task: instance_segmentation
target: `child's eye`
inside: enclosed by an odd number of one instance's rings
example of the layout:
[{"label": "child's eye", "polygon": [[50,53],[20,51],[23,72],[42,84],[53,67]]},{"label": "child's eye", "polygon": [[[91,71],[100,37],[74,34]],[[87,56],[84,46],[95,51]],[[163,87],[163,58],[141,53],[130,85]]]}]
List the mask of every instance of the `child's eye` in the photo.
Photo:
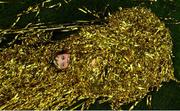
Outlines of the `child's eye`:
[{"label": "child's eye", "polygon": [[62,55],[61,58],[63,61],[65,59],[64,55]]}]

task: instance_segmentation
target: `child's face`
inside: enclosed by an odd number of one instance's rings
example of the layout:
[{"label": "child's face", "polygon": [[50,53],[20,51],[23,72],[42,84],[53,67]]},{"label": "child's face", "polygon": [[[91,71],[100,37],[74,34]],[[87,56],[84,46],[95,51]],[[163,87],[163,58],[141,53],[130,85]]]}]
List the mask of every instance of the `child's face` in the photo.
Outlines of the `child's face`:
[{"label": "child's face", "polygon": [[64,69],[68,68],[69,63],[70,59],[70,54],[60,54],[56,56],[55,59],[56,63],[60,69]]}]

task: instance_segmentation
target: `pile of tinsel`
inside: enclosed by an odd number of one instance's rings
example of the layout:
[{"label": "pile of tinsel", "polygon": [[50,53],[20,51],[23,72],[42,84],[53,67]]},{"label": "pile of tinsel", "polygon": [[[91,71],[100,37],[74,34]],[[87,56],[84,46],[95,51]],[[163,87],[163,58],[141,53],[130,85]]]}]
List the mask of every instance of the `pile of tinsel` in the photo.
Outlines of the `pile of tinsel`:
[{"label": "pile of tinsel", "polygon": [[[19,35],[21,38],[21,42],[10,46],[4,49],[0,53],[0,81],[1,85],[0,90],[0,109],[71,109],[75,109],[79,107],[82,109],[86,109],[98,99],[102,103],[107,102],[111,105],[112,109],[118,109],[123,104],[141,100],[149,92],[153,89],[159,90],[162,82],[167,82],[174,79],[172,61],[172,43],[170,33],[163,23],[149,9],[136,7],[132,8],[123,9],[112,14],[107,19],[108,22],[100,25],[86,25],[81,28],[79,32],[71,35],[60,41],[52,41],[52,34],[53,30],[48,31],[42,30],[37,30],[35,33],[30,31]],[[58,70],[53,63],[54,54],[62,50],[67,50],[70,54],[70,66],[65,70]]]}]

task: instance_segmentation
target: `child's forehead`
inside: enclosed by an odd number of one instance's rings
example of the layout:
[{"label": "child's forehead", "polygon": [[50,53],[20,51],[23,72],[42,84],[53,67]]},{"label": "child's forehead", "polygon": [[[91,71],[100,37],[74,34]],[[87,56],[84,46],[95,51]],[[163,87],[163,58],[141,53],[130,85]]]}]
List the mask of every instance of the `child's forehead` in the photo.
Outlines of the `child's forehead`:
[{"label": "child's forehead", "polygon": [[65,53],[63,54],[58,54],[57,57],[60,56],[70,56],[70,54]]},{"label": "child's forehead", "polygon": [[69,56],[71,54],[63,53],[65,54],[61,54],[59,55]]}]

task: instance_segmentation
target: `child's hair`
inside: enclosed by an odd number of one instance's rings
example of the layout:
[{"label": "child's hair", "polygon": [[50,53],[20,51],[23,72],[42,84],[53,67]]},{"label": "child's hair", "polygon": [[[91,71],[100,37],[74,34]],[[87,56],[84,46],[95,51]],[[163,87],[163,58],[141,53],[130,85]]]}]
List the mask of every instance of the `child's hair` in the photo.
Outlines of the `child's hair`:
[{"label": "child's hair", "polygon": [[62,51],[57,51],[55,54],[55,58],[57,55],[64,54],[69,54],[69,51],[67,50],[60,50]]}]

